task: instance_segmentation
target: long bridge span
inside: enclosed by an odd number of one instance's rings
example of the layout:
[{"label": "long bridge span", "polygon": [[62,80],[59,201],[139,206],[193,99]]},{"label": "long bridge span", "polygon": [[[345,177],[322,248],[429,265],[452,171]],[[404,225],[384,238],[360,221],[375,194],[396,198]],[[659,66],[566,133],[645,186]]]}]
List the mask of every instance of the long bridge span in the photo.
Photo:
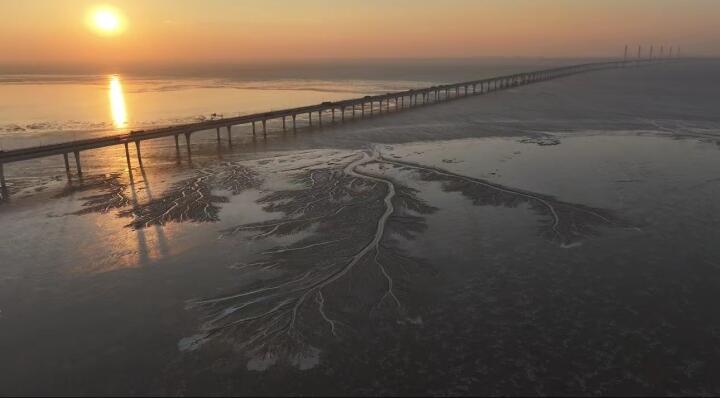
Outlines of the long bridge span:
[{"label": "long bridge span", "polygon": [[389,111],[392,102],[396,111],[470,96],[481,95],[510,88],[593,71],[649,65],[661,62],[676,61],[681,58],[671,59],[648,59],[587,63],[508,75],[458,83],[441,85],[332,102],[324,102],[320,104],[253,114],[235,117],[216,119],[194,123],[145,130],[133,131],[101,137],[78,140],[55,144],[23,148],[0,152],[0,186],[3,198],[9,197],[3,165],[24,160],[53,156],[63,156],[68,179],[72,176],[69,155],[73,154],[77,175],[82,176],[80,152],[103,147],[118,145],[124,145],[128,166],[132,167],[128,146],[134,143],[139,162],[143,162],[140,149],[142,141],[173,136],[175,140],[176,152],[180,154],[180,135],[184,136],[187,153],[191,155],[191,135],[196,132],[216,129],[219,142],[222,129],[226,130],[228,144],[232,146],[232,126],[251,124],[253,136],[259,133],[268,134],[268,120],[282,120],[282,132],[291,129],[296,132],[298,125],[298,115],[308,115],[306,125],[313,126],[313,114],[317,114],[317,124],[322,125],[323,114],[330,113],[332,121],[342,121],[359,116],[372,115],[376,112]]}]

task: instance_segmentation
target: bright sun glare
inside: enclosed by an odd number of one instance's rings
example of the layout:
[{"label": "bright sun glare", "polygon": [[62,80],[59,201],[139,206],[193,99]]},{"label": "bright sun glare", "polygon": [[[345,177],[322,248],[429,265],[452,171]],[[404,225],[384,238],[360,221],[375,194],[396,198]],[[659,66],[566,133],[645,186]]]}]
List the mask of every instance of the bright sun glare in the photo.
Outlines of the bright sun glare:
[{"label": "bright sun glare", "polygon": [[123,28],[123,21],[121,15],[117,10],[110,7],[102,6],[104,7],[97,7],[90,12],[89,19],[89,23],[92,28],[98,32],[104,34],[116,34],[121,32]]}]

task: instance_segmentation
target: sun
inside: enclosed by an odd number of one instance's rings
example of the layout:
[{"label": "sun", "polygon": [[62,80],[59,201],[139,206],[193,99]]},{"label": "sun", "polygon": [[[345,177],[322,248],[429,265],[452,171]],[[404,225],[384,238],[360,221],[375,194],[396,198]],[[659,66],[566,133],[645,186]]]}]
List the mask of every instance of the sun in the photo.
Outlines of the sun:
[{"label": "sun", "polygon": [[107,6],[100,6],[93,9],[89,12],[87,22],[90,28],[96,32],[105,35],[113,35],[121,33],[124,28],[124,21],[121,13],[115,8]]}]

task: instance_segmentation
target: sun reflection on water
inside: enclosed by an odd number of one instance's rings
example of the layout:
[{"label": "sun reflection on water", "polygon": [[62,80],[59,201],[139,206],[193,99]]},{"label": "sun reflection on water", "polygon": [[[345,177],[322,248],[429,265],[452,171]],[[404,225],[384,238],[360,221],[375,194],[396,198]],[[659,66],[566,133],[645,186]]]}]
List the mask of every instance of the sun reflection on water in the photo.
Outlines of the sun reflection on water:
[{"label": "sun reflection on water", "polygon": [[111,111],[114,128],[123,128],[127,127],[127,114],[122,85],[119,76],[113,74],[110,78],[110,88],[109,95]]}]

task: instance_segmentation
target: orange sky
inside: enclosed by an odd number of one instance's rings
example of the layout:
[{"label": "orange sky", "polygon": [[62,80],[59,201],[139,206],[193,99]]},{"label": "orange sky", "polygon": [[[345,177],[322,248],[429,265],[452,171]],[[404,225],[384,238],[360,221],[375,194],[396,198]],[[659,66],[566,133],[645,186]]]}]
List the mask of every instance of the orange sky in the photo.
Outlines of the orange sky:
[{"label": "orange sky", "polygon": [[[0,65],[23,64],[153,64],[225,62],[233,63],[253,60],[315,58],[526,56],[605,56],[620,54],[625,43],[673,44],[698,54],[720,54],[720,0],[450,0],[438,1],[408,0],[367,0],[360,2],[308,0],[154,0],[96,1],[74,0],[3,1],[0,17]],[[125,33],[112,37],[99,36],[85,25],[86,12],[97,4],[109,4],[121,10],[127,21]]]}]

